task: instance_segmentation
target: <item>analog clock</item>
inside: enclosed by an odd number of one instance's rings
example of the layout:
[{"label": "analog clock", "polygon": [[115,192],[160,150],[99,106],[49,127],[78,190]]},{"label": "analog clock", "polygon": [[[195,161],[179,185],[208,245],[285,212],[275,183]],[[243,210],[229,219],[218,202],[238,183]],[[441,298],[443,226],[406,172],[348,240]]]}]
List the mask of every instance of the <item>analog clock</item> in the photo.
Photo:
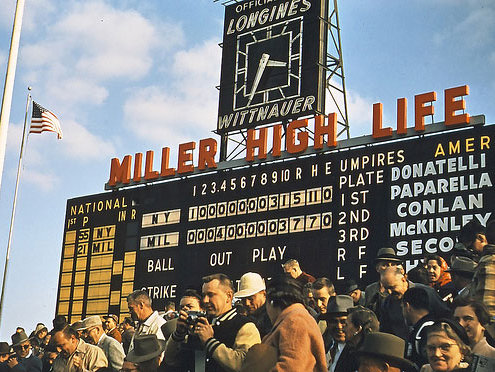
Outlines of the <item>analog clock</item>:
[{"label": "analog clock", "polygon": [[239,110],[300,96],[301,92],[303,16],[274,24],[238,35],[237,40],[235,70],[233,110]]}]

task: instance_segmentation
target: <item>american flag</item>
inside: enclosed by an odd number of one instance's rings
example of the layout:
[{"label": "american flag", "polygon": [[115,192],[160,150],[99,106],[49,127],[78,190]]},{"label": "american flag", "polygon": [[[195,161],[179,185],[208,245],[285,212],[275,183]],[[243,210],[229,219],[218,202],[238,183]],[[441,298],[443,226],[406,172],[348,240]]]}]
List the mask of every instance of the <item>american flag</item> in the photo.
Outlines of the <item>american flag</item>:
[{"label": "american flag", "polygon": [[57,133],[57,138],[62,140],[62,133],[59,121],[55,114],[33,101],[33,107],[31,124],[29,133],[34,133],[39,134],[45,131],[48,131]]}]

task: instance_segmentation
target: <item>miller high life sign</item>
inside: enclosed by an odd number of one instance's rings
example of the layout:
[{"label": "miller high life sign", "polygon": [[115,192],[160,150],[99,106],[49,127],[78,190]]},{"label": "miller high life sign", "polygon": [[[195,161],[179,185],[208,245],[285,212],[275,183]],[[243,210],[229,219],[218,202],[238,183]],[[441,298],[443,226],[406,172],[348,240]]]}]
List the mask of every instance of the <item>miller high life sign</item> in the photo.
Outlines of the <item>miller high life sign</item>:
[{"label": "miller high life sign", "polygon": [[[154,154],[152,150],[147,151],[143,161],[143,153],[136,153],[133,160],[131,155],[126,155],[121,162],[118,158],[111,159],[110,176],[105,188],[110,189],[135,184],[150,182],[190,174],[198,171],[213,170],[217,168],[217,141],[213,138],[201,139],[198,145],[194,142],[181,143],[178,147],[178,161],[175,167],[170,165],[170,147],[164,147],[161,152],[160,169],[154,169]],[[304,153],[311,146],[308,133],[300,130],[307,128],[310,121],[306,119],[300,119],[289,122],[283,142],[283,129],[280,123],[269,128],[249,129],[247,135],[245,160],[250,163],[257,159],[264,160],[270,154],[272,160],[281,157],[284,149],[287,154],[296,155]],[[469,124],[470,118],[468,113],[458,113],[466,109],[466,102],[462,97],[469,94],[469,87],[466,85],[447,89],[444,93],[444,100],[445,126],[450,127],[462,124]],[[335,112],[326,117],[322,115],[314,116],[313,124],[314,141],[311,147],[315,150],[327,151],[337,147],[337,116]],[[414,96],[414,110],[415,114],[414,131],[421,134],[425,129],[425,118],[434,114],[435,110],[433,102],[436,101],[437,92],[429,92]],[[375,103],[373,107],[372,138],[379,140],[392,138],[394,132],[391,127],[383,127],[382,120],[383,107],[381,103]],[[399,135],[407,135],[407,98],[398,98],[397,103],[397,120],[395,133]],[[272,152],[267,154],[267,145],[269,134],[273,143]]]}]

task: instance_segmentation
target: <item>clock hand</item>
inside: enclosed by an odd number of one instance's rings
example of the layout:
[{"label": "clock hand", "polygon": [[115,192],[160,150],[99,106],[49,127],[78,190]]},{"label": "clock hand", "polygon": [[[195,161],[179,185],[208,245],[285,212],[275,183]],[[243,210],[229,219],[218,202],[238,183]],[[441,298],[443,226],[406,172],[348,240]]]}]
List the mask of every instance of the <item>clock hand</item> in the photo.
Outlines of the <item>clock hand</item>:
[{"label": "clock hand", "polygon": [[277,61],[273,60],[269,60],[267,64],[268,67],[283,67],[287,66],[287,62]]},{"label": "clock hand", "polygon": [[260,60],[258,68],[254,79],[252,88],[248,96],[248,101],[247,105],[249,106],[255,94],[260,81],[264,71],[269,61],[269,54],[264,53],[261,57]]}]

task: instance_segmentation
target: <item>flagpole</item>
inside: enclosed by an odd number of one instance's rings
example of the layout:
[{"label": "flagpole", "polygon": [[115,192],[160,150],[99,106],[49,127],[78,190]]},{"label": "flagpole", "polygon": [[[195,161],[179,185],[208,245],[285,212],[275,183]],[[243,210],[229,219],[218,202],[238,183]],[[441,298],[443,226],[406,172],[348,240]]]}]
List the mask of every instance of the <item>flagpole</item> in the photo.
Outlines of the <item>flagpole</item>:
[{"label": "flagpole", "polygon": [[8,62],[3,94],[2,104],[0,114],[0,190],[1,186],[6,147],[8,127],[9,123],[15,76],[21,31],[25,0],[17,0],[13,26]]},{"label": "flagpole", "polygon": [[28,112],[31,99],[31,95],[30,92],[32,88],[28,87],[28,92],[26,104],[26,109],[25,116],[24,125],[19,158],[18,165],[14,196],[12,209],[11,218],[6,256],[3,276],[1,293],[0,302],[0,325],[1,323],[4,297],[5,293],[5,287],[7,275],[8,266],[10,255],[11,245],[13,230],[18,190],[19,183],[22,165],[22,161],[26,136],[26,131],[28,119]]}]

